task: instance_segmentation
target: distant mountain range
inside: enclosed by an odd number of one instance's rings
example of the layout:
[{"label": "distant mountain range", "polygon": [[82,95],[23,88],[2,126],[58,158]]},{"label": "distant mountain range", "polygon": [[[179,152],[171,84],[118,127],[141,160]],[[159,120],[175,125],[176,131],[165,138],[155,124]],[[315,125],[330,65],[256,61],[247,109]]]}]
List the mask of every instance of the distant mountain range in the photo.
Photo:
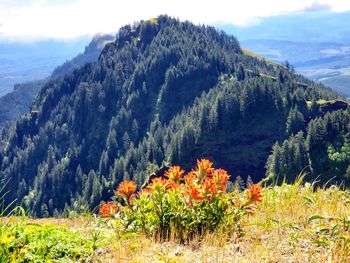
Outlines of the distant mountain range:
[{"label": "distant mountain range", "polygon": [[115,38],[114,36],[110,35],[96,35],[89,44],[85,48],[84,52],[79,54],[72,59],[59,66],[55,68],[51,75],[51,79],[53,79],[64,75],[74,70],[75,69],[84,65],[87,63],[96,62],[101,52],[106,44],[114,40]]},{"label": "distant mountain range", "polygon": [[345,96],[350,97],[350,44],[325,43],[305,42],[296,42],[276,40],[253,39],[241,42],[243,46],[267,58],[282,64],[288,61],[295,67],[296,71],[314,80],[319,81],[329,86],[338,92]]},{"label": "distant mountain range", "polygon": [[218,25],[224,30],[237,36],[243,46],[258,54],[280,63],[284,63],[287,59],[295,67],[296,71],[314,80],[319,81],[329,86],[344,95],[350,98],[350,12],[337,13],[328,11],[314,11],[295,14],[275,16],[261,19],[259,24],[248,27],[238,27],[226,25]]},{"label": "distant mountain range", "polygon": [[252,39],[283,40],[298,42],[335,43],[341,44],[350,43],[350,12],[313,11],[311,12],[304,12],[288,14],[283,14],[274,16],[266,17],[259,19],[257,23],[249,26],[237,26],[220,24],[216,25],[221,29],[228,33],[234,34],[241,41]]},{"label": "distant mountain range", "polygon": [[[77,68],[81,67],[87,63],[96,62],[102,50],[106,44],[114,39],[115,37],[108,35],[98,35],[92,39],[92,41],[85,48],[84,52],[79,54],[72,59],[57,67],[52,71],[48,77],[42,80],[35,80],[19,84],[15,84],[13,91],[1,97],[0,98],[0,127],[5,125],[8,121],[12,121],[17,117],[29,111],[35,97],[43,86],[45,84],[51,80],[61,77]],[[54,52],[56,51],[50,49],[43,52]],[[38,77],[42,75],[34,75]],[[50,66],[46,69],[49,70]]]},{"label": "distant mountain range", "polygon": [[51,74],[55,67],[63,63],[68,59],[73,57],[84,49],[84,47],[91,40],[85,37],[69,41],[59,41],[49,40],[31,43],[22,43],[0,40],[0,97],[13,90],[15,84],[46,78]]}]

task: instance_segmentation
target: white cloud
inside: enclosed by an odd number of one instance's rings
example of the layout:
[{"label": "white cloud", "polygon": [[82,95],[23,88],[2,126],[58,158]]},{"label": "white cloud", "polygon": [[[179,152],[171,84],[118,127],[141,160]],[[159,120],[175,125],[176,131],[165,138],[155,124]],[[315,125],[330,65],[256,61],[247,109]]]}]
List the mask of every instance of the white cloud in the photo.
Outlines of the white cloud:
[{"label": "white cloud", "polygon": [[77,0],[73,1],[45,0],[0,0],[0,31],[3,37],[17,39],[61,38],[66,39],[84,35],[92,35],[96,33],[105,33],[116,32],[119,27],[128,23],[157,16],[162,13],[199,23],[211,24],[220,22],[241,25],[247,25],[256,23],[262,17],[306,10],[316,7],[329,7],[334,11],[341,11],[350,10],[350,1],[346,0],[270,0],[220,0],[212,1],[204,0],[200,1],[180,0],[127,0]]}]

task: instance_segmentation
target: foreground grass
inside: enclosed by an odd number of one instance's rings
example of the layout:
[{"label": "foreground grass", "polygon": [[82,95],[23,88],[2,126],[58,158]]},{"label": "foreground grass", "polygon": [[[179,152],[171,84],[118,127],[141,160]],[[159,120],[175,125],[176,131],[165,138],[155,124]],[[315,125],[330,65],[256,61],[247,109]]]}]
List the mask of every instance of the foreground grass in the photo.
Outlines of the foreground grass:
[{"label": "foreground grass", "polygon": [[148,238],[142,235],[130,234],[122,234],[116,231],[101,218],[87,217],[68,219],[48,219],[34,220],[13,217],[9,218],[3,218],[0,222],[0,262],[350,262],[350,193],[334,187],[314,190],[312,186],[300,186],[296,184],[271,187],[264,190],[264,198],[258,210],[244,222],[242,228],[244,232],[244,236],[238,236],[234,233],[218,234],[208,234],[200,240],[194,239],[185,244],[180,244],[174,240],[159,242],[156,237]]}]

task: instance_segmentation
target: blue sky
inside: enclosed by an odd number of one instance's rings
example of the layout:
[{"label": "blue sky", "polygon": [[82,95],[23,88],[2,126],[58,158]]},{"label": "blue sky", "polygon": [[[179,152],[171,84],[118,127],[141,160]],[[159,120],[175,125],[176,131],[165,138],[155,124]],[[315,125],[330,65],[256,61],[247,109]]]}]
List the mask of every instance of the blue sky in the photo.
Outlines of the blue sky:
[{"label": "blue sky", "polygon": [[179,0],[83,0],[0,0],[0,38],[24,41],[32,41],[46,39],[72,39],[77,37],[93,35],[97,33],[114,33],[122,25],[143,19],[148,19],[163,14],[168,14],[184,20],[186,19],[196,23],[215,24],[222,23],[249,26],[259,23],[260,19],[264,17],[299,12],[308,12],[320,10],[329,10],[337,12],[350,10],[350,0],[214,0],[203,0],[199,1]]}]

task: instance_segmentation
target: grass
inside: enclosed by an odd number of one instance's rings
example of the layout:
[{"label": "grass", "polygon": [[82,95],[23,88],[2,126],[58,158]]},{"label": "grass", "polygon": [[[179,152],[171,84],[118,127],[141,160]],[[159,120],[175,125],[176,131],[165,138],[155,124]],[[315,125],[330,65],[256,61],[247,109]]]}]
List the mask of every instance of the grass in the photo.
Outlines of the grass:
[{"label": "grass", "polygon": [[[316,103],[318,105],[324,105],[329,103],[333,103],[336,101],[334,100],[329,100],[319,99],[321,100],[317,100]],[[312,102],[313,101],[306,101],[308,107],[311,108]]]},{"label": "grass", "polygon": [[260,60],[264,60],[266,59],[262,56],[257,54],[246,48],[241,47],[243,48],[241,48],[243,52],[243,54],[253,57],[254,57]]},{"label": "grass", "polygon": [[[327,100],[321,99],[316,101],[316,104],[321,107],[325,107],[328,106],[333,105],[340,102],[341,103],[345,103],[349,104],[348,102],[340,100]],[[306,101],[308,109],[311,109],[312,103],[312,101]]]},{"label": "grass", "polygon": [[244,55],[250,56],[262,61],[263,61],[274,66],[282,66],[277,63],[265,58],[265,57],[262,56],[257,54],[246,48],[242,47],[241,48],[241,49]]},{"label": "grass", "polygon": [[311,184],[301,185],[297,184],[291,185],[274,186],[264,189],[264,196],[263,201],[255,214],[244,221],[242,227],[244,235],[240,237],[234,234],[208,234],[200,240],[195,238],[182,244],[172,240],[164,242],[157,241],[157,237],[152,238],[134,234],[122,234],[115,230],[112,221],[107,222],[103,219],[90,216],[71,219],[43,219],[35,220],[22,217],[3,217],[0,222],[0,240],[1,246],[0,262],[350,262],[350,192],[341,190],[336,187],[314,189]]},{"label": "grass", "polygon": [[158,19],[156,18],[152,18],[146,21],[147,22],[151,24],[158,25]]}]

